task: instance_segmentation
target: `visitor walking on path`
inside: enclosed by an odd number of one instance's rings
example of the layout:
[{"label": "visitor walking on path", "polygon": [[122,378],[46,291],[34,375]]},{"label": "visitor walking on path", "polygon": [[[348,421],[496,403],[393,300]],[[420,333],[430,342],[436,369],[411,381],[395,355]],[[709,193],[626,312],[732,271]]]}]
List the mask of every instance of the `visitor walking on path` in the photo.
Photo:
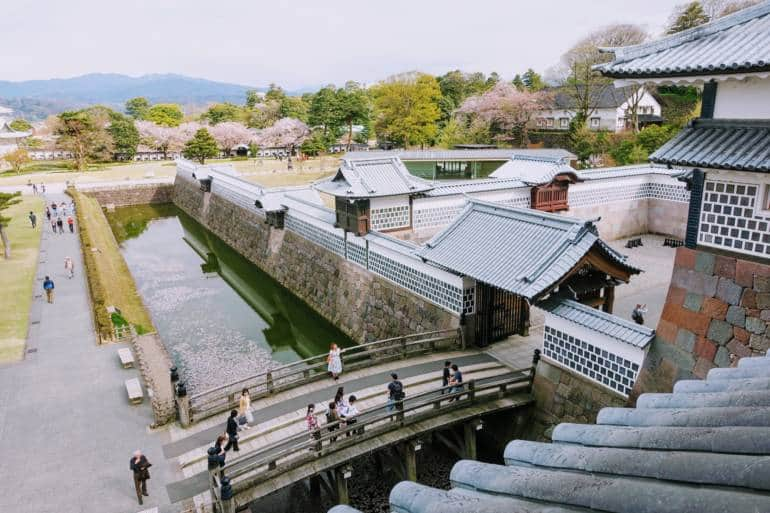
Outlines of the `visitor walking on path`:
[{"label": "visitor walking on path", "polygon": [[254,421],[252,412],[251,411],[251,403],[250,394],[247,388],[243,388],[239,403],[239,412],[238,422],[242,427],[244,429],[249,429],[250,425]]},{"label": "visitor walking on path", "polygon": [[41,183],[41,186],[42,194],[45,194],[46,192],[46,188],[44,183]]},{"label": "visitor walking on path", "polygon": [[55,234],[57,230],[57,228],[56,219],[54,218],[51,219],[51,224],[52,232]]},{"label": "visitor walking on path", "polygon": [[232,410],[229,417],[227,421],[226,432],[228,436],[228,442],[224,448],[225,452],[232,448],[235,452],[239,452],[238,439],[238,424],[236,418],[238,414],[238,410]]},{"label": "visitor walking on path", "polygon": [[390,413],[395,409],[395,405],[397,401],[403,400],[405,396],[404,388],[402,382],[398,380],[398,377],[396,373],[391,373],[392,381],[387,385],[388,391],[388,396],[387,409]]},{"label": "visitor walking on path", "polygon": [[58,213],[57,208],[58,208],[55,202],[52,202],[51,204],[51,208],[52,214],[54,217],[58,217]]},{"label": "visitor walking on path", "polygon": [[70,233],[74,233],[74,219],[71,217],[73,216],[68,216],[67,221],[67,225],[68,223]]},{"label": "visitor walking on path", "polygon": [[37,218],[34,212],[30,211],[28,216],[30,220],[31,224],[31,226],[34,230],[36,228],[36,224]]},{"label": "visitor walking on path", "polygon": [[63,234],[64,233],[63,226],[63,222],[61,218],[62,217],[57,217],[56,221],[56,225],[59,234]]},{"label": "visitor walking on path", "polygon": [[328,371],[332,376],[335,381],[338,380],[339,376],[342,372],[341,350],[336,343],[331,343],[330,350],[327,359],[328,367]]},{"label": "visitor walking on path", "polygon": [[[315,413],[315,409],[314,404],[308,404],[307,408],[306,417],[306,422],[308,430],[313,440],[319,440],[321,436],[319,428],[319,424]],[[320,450],[320,442],[316,445],[315,450]],[[310,449],[312,452],[313,448]]]},{"label": "visitor walking on path", "polygon": [[[461,391],[463,387],[463,378],[462,373],[459,369],[458,364],[452,364],[451,367],[453,373],[449,383],[453,387],[450,389],[450,393],[455,393]],[[454,398],[450,399],[450,402],[459,400],[459,396]]]},{"label": "visitor walking on path", "polygon": [[72,279],[74,276],[74,263],[70,256],[66,256],[64,262],[64,267],[69,279]]},{"label": "visitor walking on path", "polygon": [[54,283],[49,276],[45,276],[44,282],[43,283],[43,287],[47,297],[47,302],[52,304],[54,299],[54,291],[55,287]]},{"label": "visitor walking on path", "polygon": [[644,314],[646,314],[648,310],[646,304],[636,304],[636,305],[632,312],[632,320],[640,325],[644,325]]},{"label": "visitor walking on path", "polygon": [[444,362],[444,366],[442,374],[442,392],[441,390],[442,395],[448,391],[444,388],[448,386],[450,379],[451,373],[450,371],[451,361],[448,360]]},{"label": "visitor walking on path", "polygon": [[46,216],[49,221],[51,220],[51,212],[50,207],[46,206]]},{"label": "visitor walking on path", "polygon": [[143,496],[150,496],[147,492],[147,486],[146,481],[150,479],[149,468],[152,464],[147,459],[138,449],[130,460],[130,469],[133,473],[134,483],[139,505],[143,505]]}]

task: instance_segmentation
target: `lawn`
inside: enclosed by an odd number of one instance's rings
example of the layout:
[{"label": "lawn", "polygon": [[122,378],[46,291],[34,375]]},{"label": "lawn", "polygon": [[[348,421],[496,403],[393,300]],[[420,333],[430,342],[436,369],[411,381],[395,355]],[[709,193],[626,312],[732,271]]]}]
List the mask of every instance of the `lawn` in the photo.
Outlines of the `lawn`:
[{"label": "lawn", "polygon": [[112,320],[106,310],[107,305],[117,307],[126,321],[135,326],[139,333],[154,331],[151,318],[143,304],[135,283],[100,205],[94,198],[76,192],[72,194],[76,200],[78,223],[93,306],[98,331],[103,339],[112,338]]},{"label": "lawn", "polygon": [[[7,230],[12,252],[10,260],[4,260],[0,255],[0,362],[20,360],[23,354],[28,328],[29,316],[41,236],[40,228],[43,218],[43,200],[38,197],[23,197],[20,203],[9,208],[2,213],[12,219]],[[37,212],[39,223],[37,229],[33,230],[27,217],[29,211]]]}]

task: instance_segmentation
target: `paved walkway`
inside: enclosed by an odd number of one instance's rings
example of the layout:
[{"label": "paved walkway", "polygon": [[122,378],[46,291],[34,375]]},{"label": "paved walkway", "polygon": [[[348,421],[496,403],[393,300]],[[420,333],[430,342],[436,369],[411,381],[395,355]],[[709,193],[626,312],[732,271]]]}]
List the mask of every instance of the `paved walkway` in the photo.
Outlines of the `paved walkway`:
[{"label": "paved walkway", "polygon": [[[149,433],[147,427],[153,420],[148,400],[140,406],[129,406],[123,380],[137,376],[137,370],[122,370],[116,354],[118,345],[97,346],[77,235],[54,235],[44,226],[26,359],[19,363],[0,367],[0,451],[3,455],[0,467],[0,511],[32,513],[87,513],[134,512],[160,505],[163,511],[171,510],[164,485],[171,480],[170,471],[162,452],[160,435]],[[143,507],[138,506],[129,469],[130,455],[140,447],[153,464],[149,486],[150,496]],[[55,304],[49,306],[42,297],[42,276],[49,274],[56,284]],[[63,267],[64,256],[70,256],[75,260],[76,276],[71,281],[66,278]],[[70,201],[65,195],[49,194],[47,201]]]}]

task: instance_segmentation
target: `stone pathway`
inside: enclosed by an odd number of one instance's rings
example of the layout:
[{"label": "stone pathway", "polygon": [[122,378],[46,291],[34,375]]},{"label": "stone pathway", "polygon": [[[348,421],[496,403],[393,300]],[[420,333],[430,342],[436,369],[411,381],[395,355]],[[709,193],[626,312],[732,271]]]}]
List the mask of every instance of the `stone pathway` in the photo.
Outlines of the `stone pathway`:
[{"label": "stone pathway", "polygon": [[[126,379],[138,376],[138,370],[122,370],[117,355],[118,345],[97,346],[77,235],[55,235],[45,226],[42,238],[40,262],[38,266],[26,359],[18,363],[0,367],[0,451],[4,454],[0,472],[0,511],[35,513],[83,513],[136,512],[159,506],[162,511],[172,511],[164,485],[170,481],[170,471],[162,452],[160,434],[150,433],[147,428],[153,421],[148,399],[140,406],[129,406],[124,385]],[[149,486],[150,496],[143,507],[137,505],[129,463],[132,451],[141,448],[153,464]],[[56,283],[55,304],[46,304],[42,296],[42,279],[47,273]],[[71,280],[67,279],[63,267],[64,256],[71,256],[75,262],[76,276]],[[70,201],[69,197],[59,194],[49,194],[46,201]]]}]

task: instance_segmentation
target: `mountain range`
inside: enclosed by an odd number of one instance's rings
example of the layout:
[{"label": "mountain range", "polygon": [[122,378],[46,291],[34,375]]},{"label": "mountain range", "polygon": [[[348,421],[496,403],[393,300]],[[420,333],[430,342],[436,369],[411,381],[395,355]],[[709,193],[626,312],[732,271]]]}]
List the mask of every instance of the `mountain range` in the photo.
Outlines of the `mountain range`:
[{"label": "mountain range", "polygon": [[15,115],[37,120],[66,109],[79,108],[95,104],[100,104],[121,110],[126,100],[134,97],[143,96],[153,103],[167,102],[198,106],[214,102],[231,102],[241,104],[245,101],[246,91],[254,89],[260,91],[267,90],[263,87],[256,87],[220,82],[174,74],[152,74],[135,77],[119,74],[95,73],[71,78],[21,81],[0,81],[0,105],[14,109]]}]

